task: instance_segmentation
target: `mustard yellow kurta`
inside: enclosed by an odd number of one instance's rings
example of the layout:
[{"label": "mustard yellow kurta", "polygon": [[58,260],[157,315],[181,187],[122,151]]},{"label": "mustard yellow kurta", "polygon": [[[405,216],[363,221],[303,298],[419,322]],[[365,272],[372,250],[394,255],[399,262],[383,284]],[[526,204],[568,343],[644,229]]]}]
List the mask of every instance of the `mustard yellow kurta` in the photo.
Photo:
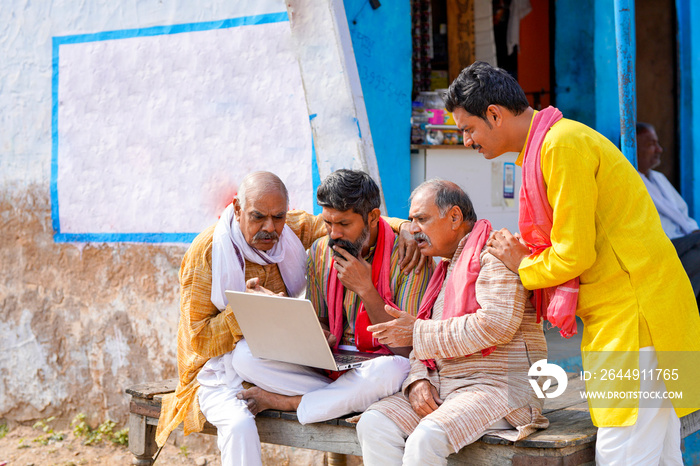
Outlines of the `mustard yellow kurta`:
[{"label": "mustard yellow kurta", "polygon": [[[523,286],[532,290],[561,284],[575,277],[581,277],[577,314],[583,320],[582,351],[586,368],[586,352],[601,351],[636,351],[641,347],[654,345],[659,356],[659,368],[664,362],[660,352],[679,351],[700,351],[700,318],[690,283],[673,246],[662,229],[658,214],[638,173],[610,141],[586,125],[563,118],[553,126],[545,138],[541,154],[541,165],[549,202],[553,209],[552,246],[536,256],[525,259],[521,264],[519,271]],[[638,411],[634,408],[591,409],[593,423],[598,426],[614,426],[633,425]],[[674,402],[678,416],[682,416],[700,408],[681,408]],[[516,162],[521,164],[525,148]]]},{"label": "mustard yellow kurta", "polygon": [[[199,387],[196,377],[203,366],[209,359],[232,351],[242,335],[230,305],[221,313],[211,301],[212,271],[211,267],[212,239],[215,225],[212,225],[196,237],[184,257],[180,268],[180,316],[177,341],[179,382],[175,392],[164,396],[155,440],[159,446],[165,443],[169,435],[180,423],[184,423],[185,435],[203,430],[205,419],[200,409],[196,394]],[[289,211],[285,222],[299,238],[306,250],[317,240],[326,235],[327,231],[322,216],[314,216],[302,211]],[[260,265],[245,260],[245,280],[260,277],[260,285],[276,293],[287,292],[277,264]],[[405,220],[386,218],[394,230],[398,232]]]}]

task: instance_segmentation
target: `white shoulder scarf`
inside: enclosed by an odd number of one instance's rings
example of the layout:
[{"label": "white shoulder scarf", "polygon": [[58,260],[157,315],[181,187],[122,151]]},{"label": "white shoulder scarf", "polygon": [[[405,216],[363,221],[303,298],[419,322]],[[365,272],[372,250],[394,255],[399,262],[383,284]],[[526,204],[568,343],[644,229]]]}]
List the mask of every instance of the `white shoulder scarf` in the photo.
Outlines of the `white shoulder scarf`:
[{"label": "white shoulder scarf", "polygon": [[224,310],[228,302],[225,294],[226,290],[245,291],[245,260],[264,265],[277,263],[283,280],[290,296],[297,297],[304,291],[306,284],[305,276],[307,255],[302,243],[289,226],[285,225],[279,240],[269,251],[261,251],[250,246],[246,241],[235,218],[233,204],[230,204],[222,214],[214,230],[212,248],[212,276],[211,301],[219,310]]},{"label": "white shoulder scarf", "polygon": [[667,235],[672,239],[681,236],[686,235],[699,228],[697,222],[688,215],[688,207],[684,200],[662,173],[650,169],[648,177],[642,174],[642,178],[655,205],[661,217],[662,225]]}]

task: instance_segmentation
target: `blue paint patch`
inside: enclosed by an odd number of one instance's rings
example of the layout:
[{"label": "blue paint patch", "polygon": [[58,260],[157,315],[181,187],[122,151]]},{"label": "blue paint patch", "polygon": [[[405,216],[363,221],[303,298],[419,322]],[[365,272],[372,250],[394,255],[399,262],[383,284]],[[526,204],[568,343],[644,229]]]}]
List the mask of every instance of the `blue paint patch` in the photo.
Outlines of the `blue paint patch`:
[{"label": "blue paint patch", "polygon": [[358,133],[358,138],[361,139],[362,139],[362,135],[359,123],[359,121],[357,118],[353,118],[354,121],[356,125]]},{"label": "blue paint patch", "polygon": [[232,28],[241,26],[256,25],[289,21],[287,11],[275,13],[249,16],[216,21],[151,27],[147,28],[107,31],[97,33],[52,37],[52,150],[50,192],[51,202],[52,226],[55,232],[54,237],[54,242],[105,242],[190,243],[196,235],[192,233],[149,233],[107,234],[93,233],[61,234],[58,195],[58,103],[59,69],[59,49],[61,45],[123,39],[138,37],[145,37]]},{"label": "blue paint patch", "polygon": [[313,115],[312,113],[309,117],[309,119],[310,121],[316,118],[317,116],[317,115],[315,112]]},{"label": "blue paint patch", "polygon": [[594,19],[595,5],[595,0],[557,0],[555,11],[555,34],[552,43],[557,45],[554,48],[554,66],[556,73],[556,85],[555,89],[556,105],[566,117],[583,123],[591,127],[595,127],[595,107],[591,105],[581,105],[582,102],[595,102],[595,81],[594,39],[595,23]]},{"label": "blue paint patch", "polygon": [[312,169],[313,197],[312,201],[313,205],[313,211],[314,215],[318,215],[322,213],[322,208],[318,205],[317,200],[317,191],[319,186],[321,182],[320,177],[317,161],[315,148],[314,141],[312,135]]},{"label": "blue paint patch", "polygon": [[[412,66],[412,38],[410,1],[384,2],[377,10],[367,7],[367,0],[343,0],[369,123],[370,130],[388,214],[392,216],[405,218],[408,214],[408,198],[410,194],[410,123],[412,108],[411,96],[413,83]],[[358,121],[358,136],[367,138],[368,134],[361,135]]]},{"label": "blue paint patch", "polygon": [[683,457],[683,463],[686,465],[700,465],[700,430],[683,439],[684,446]]}]

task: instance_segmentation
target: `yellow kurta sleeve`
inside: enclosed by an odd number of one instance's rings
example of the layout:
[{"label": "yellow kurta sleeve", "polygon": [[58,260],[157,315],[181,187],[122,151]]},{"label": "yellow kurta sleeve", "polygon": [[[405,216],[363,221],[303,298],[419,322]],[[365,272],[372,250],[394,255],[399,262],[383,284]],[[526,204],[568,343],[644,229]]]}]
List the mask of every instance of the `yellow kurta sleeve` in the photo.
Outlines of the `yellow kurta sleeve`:
[{"label": "yellow kurta sleeve", "polygon": [[291,229],[300,239],[305,250],[310,248],[313,242],[328,234],[323,219],[320,215],[316,216],[300,210],[292,210],[287,213],[286,223]]},{"label": "yellow kurta sleeve", "polygon": [[542,152],[541,165],[549,202],[553,210],[553,224],[551,232],[551,247],[522,261],[519,272],[523,285],[530,290],[559,285],[578,276],[593,265],[596,259],[595,241],[596,237],[595,219],[598,191],[595,178],[597,169],[598,159],[589,152],[582,151],[574,146],[559,141],[555,148],[545,142]]},{"label": "yellow kurta sleeve", "polygon": [[181,269],[181,301],[182,317],[187,319],[187,323],[189,327],[190,343],[193,350],[200,356],[207,358],[215,357],[232,350],[237,342],[241,337],[241,331],[236,321],[231,307],[227,305],[226,309],[222,313],[211,303],[211,284],[212,280],[210,268],[195,267]]}]

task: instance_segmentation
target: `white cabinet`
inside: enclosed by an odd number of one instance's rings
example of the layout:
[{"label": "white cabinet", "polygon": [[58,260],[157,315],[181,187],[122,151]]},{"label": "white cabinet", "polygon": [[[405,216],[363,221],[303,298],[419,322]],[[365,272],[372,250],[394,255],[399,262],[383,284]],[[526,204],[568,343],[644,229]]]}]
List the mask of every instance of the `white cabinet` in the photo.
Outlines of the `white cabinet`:
[{"label": "white cabinet", "polygon": [[488,219],[492,224],[494,229],[507,228],[512,232],[519,231],[517,224],[518,216],[518,200],[521,181],[521,168],[514,164],[518,153],[506,153],[492,160],[487,160],[475,150],[459,146],[418,146],[411,151],[411,186],[412,190],[425,180],[439,178],[455,182],[468,194],[471,199],[478,217]]}]

